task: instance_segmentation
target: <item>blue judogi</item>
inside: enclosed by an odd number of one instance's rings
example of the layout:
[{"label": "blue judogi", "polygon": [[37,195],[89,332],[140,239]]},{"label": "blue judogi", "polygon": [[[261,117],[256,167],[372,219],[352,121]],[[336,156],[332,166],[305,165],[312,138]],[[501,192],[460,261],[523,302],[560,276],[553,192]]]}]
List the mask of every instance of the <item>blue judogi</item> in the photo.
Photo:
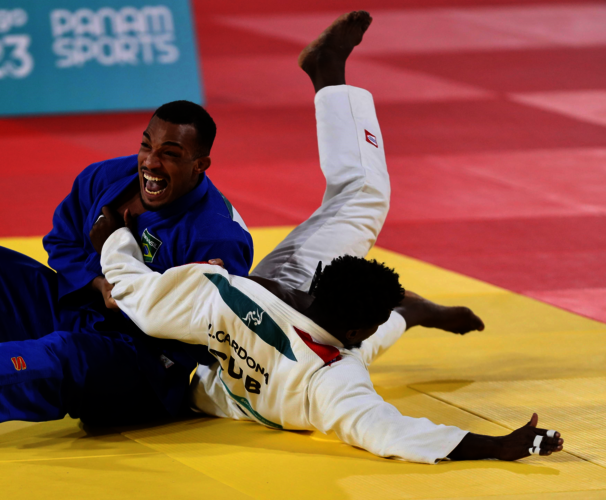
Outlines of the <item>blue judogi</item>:
[{"label": "blue judogi", "polygon": [[[167,206],[155,212],[145,212],[137,218],[137,232],[140,238],[145,231],[162,242],[157,253],[147,265],[155,271],[162,272],[171,267],[213,258],[222,258],[229,273],[246,276],[252,263],[253,253],[252,240],[248,231],[232,218],[231,207],[207,177],[203,174],[203,178],[195,189]],[[43,240],[45,248],[49,255],[49,265],[59,273],[59,299],[80,290],[96,277],[102,275],[99,256],[93,248],[88,235],[99,215],[103,206],[111,204],[132,183],[137,181],[137,155],[108,160],[94,164],[85,169],[75,180],[72,191],[58,207],[53,218],[53,229]]]},{"label": "blue judogi", "polygon": [[[203,347],[149,338],[119,312],[107,311],[99,294],[88,294],[84,288],[93,279],[102,274],[98,254],[94,251],[88,235],[103,206],[109,205],[134,182],[138,182],[137,155],[109,160],[91,165],[77,177],[71,192],[59,206],[54,214],[52,231],[44,238],[44,245],[49,255],[49,264],[57,273],[16,252],[0,248],[0,348],[0,421],[17,419],[38,421],[62,418],[66,413],[89,422],[108,425],[134,423],[181,413],[184,408],[190,373],[198,363],[213,360]],[[137,218],[137,234],[141,239],[148,266],[159,273],[178,265],[221,258],[230,274],[247,275],[253,259],[252,238],[232,206],[204,175],[196,189],[156,212],[146,212]]]}]

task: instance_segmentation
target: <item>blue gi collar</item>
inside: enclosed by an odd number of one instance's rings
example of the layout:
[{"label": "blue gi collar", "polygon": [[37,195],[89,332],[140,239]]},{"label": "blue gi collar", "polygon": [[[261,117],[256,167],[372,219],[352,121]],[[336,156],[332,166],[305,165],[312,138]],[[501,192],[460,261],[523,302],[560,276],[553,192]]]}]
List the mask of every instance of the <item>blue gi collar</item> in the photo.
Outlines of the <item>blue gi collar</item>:
[{"label": "blue gi collar", "polygon": [[166,206],[156,211],[147,211],[139,216],[140,224],[152,224],[186,212],[195,204],[204,198],[209,188],[209,181],[206,175],[202,173],[203,177],[199,184],[193,190]]}]

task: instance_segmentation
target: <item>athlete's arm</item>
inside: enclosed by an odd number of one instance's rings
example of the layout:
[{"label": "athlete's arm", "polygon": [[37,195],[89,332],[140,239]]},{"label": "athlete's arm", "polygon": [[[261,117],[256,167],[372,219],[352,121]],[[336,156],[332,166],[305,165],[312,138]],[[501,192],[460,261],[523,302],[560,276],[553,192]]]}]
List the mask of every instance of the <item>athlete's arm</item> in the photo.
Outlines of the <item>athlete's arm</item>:
[{"label": "athlete's arm", "polygon": [[345,355],[343,359],[319,370],[313,377],[309,386],[309,416],[311,424],[322,432],[334,431],[341,440],[351,445],[363,448],[378,456],[397,458],[403,460],[432,464],[447,457],[463,439],[467,432],[455,427],[434,424],[426,418],[413,418],[404,416],[392,405],[384,401],[374,390],[369,374],[361,362],[350,355]]},{"label": "athlete's arm", "polygon": [[86,219],[97,195],[104,184],[103,167],[99,164],[93,164],[85,169],[75,180],[71,192],[59,205],[53,214],[53,228],[43,239],[44,247],[49,256],[49,265],[58,272],[59,298],[81,289],[85,287],[101,274],[101,268],[98,255],[94,252],[83,230]]},{"label": "athlete's arm", "polygon": [[379,327],[378,331],[372,336],[363,342],[360,351],[364,360],[367,365],[377,358],[397,341],[407,329],[416,326],[423,326],[429,328],[438,328],[452,333],[465,334],[474,330],[482,331],[484,327],[482,320],[466,307],[457,307],[443,306],[423,298],[413,292],[406,290],[404,300],[395,308],[387,322]]},{"label": "athlete's arm", "polygon": [[381,325],[375,334],[363,341],[359,353],[367,366],[370,364],[398,341],[407,329],[407,324],[402,315],[393,310],[387,322]]},{"label": "athlete's arm", "polygon": [[309,411],[311,423],[322,432],[334,431],[340,439],[349,444],[363,448],[379,456],[397,458],[409,461],[433,464],[442,459],[461,460],[472,460],[492,458],[503,460],[516,460],[529,456],[538,435],[542,437],[538,448],[540,455],[549,455],[562,450],[563,441],[558,432],[552,437],[547,437],[547,430],[536,428],[538,417],[535,413],[529,423],[505,436],[494,437],[469,433],[455,427],[434,424],[424,417],[418,419],[404,416],[393,406],[385,402],[374,390],[368,373],[360,363],[350,359],[345,358],[321,370],[313,377],[309,390],[310,407]]},{"label": "athlete's arm", "polygon": [[121,228],[113,232],[111,225],[111,219],[107,217],[108,226],[103,220],[91,232],[91,238],[95,243],[95,247],[102,245],[101,260],[103,271],[108,281],[114,285],[112,295],[121,309],[143,332],[154,337],[180,340],[189,343],[208,344],[207,329],[209,321],[195,313],[201,304],[220,300],[218,289],[206,278],[205,273],[229,275],[221,267],[213,265],[193,264],[172,268],[161,274],[153,271],[144,264],[140,247],[128,228]]}]

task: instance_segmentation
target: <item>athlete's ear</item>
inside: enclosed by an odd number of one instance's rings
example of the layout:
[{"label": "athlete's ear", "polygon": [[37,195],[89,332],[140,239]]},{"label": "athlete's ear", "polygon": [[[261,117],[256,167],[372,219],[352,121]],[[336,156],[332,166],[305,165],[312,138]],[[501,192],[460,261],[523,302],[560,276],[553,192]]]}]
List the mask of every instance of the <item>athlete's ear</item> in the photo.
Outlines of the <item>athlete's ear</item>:
[{"label": "athlete's ear", "polygon": [[210,166],[211,164],[211,160],[210,156],[203,156],[205,157],[200,157],[195,160],[194,170],[197,174],[201,174],[207,170]]},{"label": "athlete's ear", "polygon": [[349,341],[354,341],[357,339],[358,331],[359,330],[347,330],[345,333],[345,338]]}]

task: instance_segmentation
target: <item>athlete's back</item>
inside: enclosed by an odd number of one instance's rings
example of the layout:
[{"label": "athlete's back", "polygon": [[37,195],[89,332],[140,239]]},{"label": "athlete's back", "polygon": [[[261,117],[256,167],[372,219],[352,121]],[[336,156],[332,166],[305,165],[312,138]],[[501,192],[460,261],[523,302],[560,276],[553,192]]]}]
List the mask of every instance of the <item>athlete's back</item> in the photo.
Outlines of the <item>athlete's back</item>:
[{"label": "athlete's back", "polygon": [[[231,276],[222,268],[205,264],[193,264],[171,269],[163,274],[152,272],[143,262],[141,251],[129,230],[124,228],[113,233],[104,244],[102,258],[103,270],[109,282],[115,285],[112,293],[123,311],[148,335],[207,345],[220,364],[205,372],[199,372],[194,393],[194,405],[202,411],[221,417],[248,418],[273,428],[333,431],[345,442],[362,447],[380,456],[394,456],[409,460],[432,463],[448,454],[466,433],[455,427],[437,426],[426,419],[416,419],[403,416],[375,392],[360,351],[344,349],[336,338],[302,314],[296,311],[259,284],[245,278]],[[406,322],[394,312],[389,321],[399,322],[403,330]]]}]

